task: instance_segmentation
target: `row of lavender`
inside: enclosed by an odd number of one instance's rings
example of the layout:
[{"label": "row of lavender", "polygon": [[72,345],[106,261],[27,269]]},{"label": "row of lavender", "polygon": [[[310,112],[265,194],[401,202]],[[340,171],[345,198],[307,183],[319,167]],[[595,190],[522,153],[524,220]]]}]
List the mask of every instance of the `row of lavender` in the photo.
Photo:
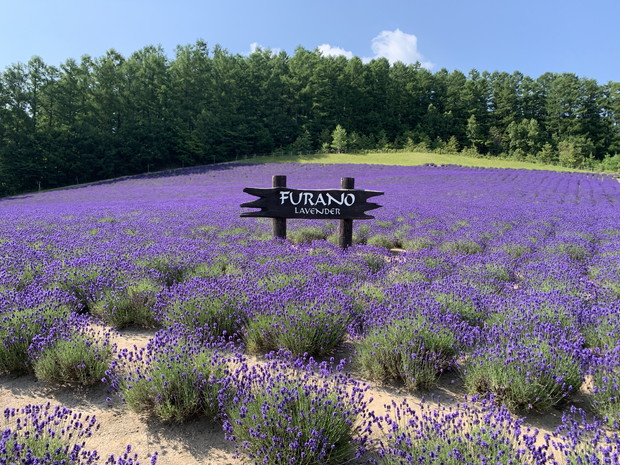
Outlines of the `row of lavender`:
[{"label": "row of lavender", "polygon": [[[106,382],[136,410],[153,413],[165,420],[180,421],[199,414],[222,420],[226,434],[254,459],[274,463],[340,463],[370,447],[384,463],[485,462],[480,457],[505,463],[552,463],[552,456],[570,463],[618,463],[618,437],[601,433],[603,424],[611,431],[619,427],[618,378],[620,371],[620,264],[620,185],[611,178],[579,174],[437,167],[263,165],[222,167],[128,180],[1,201],[0,246],[1,372],[34,372],[40,379],[61,383]],[[332,244],[335,224],[316,221],[289,221],[291,243],[269,241],[269,222],[239,218],[243,186],[268,187],[272,174],[286,174],[292,188],[337,188],[340,176],[355,177],[358,187],[386,191],[375,221],[355,223],[356,246],[344,254]],[[443,371],[460,377],[470,395],[491,398],[493,402],[474,400],[449,411],[420,411],[405,404],[390,406],[387,416],[375,415],[365,393],[368,387],[343,372],[342,365],[317,364],[307,357],[328,357],[346,345],[354,376],[380,382],[396,379],[412,391],[432,388]],[[585,425],[567,415],[561,432],[541,445],[542,436],[524,429],[512,414],[565,406],[587,380],[595,421]],[[113,331],[133,324],[160,329],[146,349],[120,352],[110,341]],[[20,449],[15,429],[8,428],[1,450]],[[253,366],[248,363],[247,353],[272,353],[269,361]],[[402,247],[409,252],[391,256],[385,247]]]}]

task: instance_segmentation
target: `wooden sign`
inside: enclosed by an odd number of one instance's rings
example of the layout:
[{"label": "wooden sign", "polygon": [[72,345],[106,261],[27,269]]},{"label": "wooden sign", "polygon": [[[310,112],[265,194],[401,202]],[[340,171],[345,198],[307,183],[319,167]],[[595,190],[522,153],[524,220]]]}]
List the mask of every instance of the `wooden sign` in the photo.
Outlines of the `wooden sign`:
[{"label": "wooden sign", "polygon": [[286,238],[286,227],[285,220],[298,218],[307,219],[336,219],[341,220],[341,234],[347,235],[340,241],[343,248],[350,246],[352,241],[352,219],[374,219],[365,212],[381,207],[380,205],[368,202],[369,198],[384,194],[378,191],[354,189],[354,178],[341,178],[341,189],[329,189],[325,190],[311,189],[296,189],[286,188],[286,176],[273,176],[273,188],[245,188],[244,192],[260,198],[240,205],[245,208],[257,208],[261,210],[241,213],[241,217],[267,217],[274,218],[274,237]]},{"label": "wooden sign", "polygon": [[357,190],[308,190],[281,188],[262,189],[258,188],[246,188],[243,192],[260,197],[259,199],[242,204],[241,207],[253,207],[260,208],[260,211],[241,213],[242,217],[300,218],[309,219],[371,219],[375,217],[365,214],[366,211],[379,208],[380,205],[368,203],[368,198],[382,194],[382,192]]}]

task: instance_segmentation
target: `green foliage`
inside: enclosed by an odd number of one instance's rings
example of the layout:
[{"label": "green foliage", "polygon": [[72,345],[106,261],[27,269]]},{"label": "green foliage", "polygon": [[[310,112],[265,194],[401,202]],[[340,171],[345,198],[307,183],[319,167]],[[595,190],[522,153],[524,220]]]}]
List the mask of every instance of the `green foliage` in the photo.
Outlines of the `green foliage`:
[{"label": "green foliage", "polygon": [[423,249],[432,249],[435,245],[435,241],[428,237],[418,236],[418,237],[403,239],[401,244],[402,248],[407,250],[414,251],[419,251]]},{"label": "green foliage", "polygon": [[395,237],[384,233],[380,233],[370,236],[367,240],[367,244],[372,246],[383,247],[390,249],[395,248],[399,246],[399,240]]},{"label": "green foliage", "polygon": [[[495,463],[499,465],[508,464],[522,464],[531,463],[522,461],[524,449],[512,443],[510,431],[503,431],[501,435],[480,425],[464,425],[459,423],[459,427],[464,429],[442,428],[441,436],[434,431],[429,431],[424,435],[416,435],[413,441],[393,441],[391,434],[387,444],[392,454],[380,458],[379,465],[403,465],[407,463],[406,458],[416,457],[415,463],[421,465],[453,465],[490,463],[485,458],[502,458]],[[407,425],[403,424],[400,430],[406,430]]]},{"label": "green foliage", "polygon": [[425,274],[421,272],[417,271],[404,270],[395,268],[392,268],[389,273],[387,277],[389,282],[396,283],[426,282],[430,281]]},{"label": "green foliage", "polygon": [[558,155],[557,151],[554,147],[550,142],[546,142],[543,146],[541,150],[538,155],[538,159],[543,163],[550,164],[555,164],[559,161],[558,159]]},{"label": "green foliage", "polygon": [[610,427],[620,429],[620,368],[616,360],[610,361],[612,363],[599,364],[595,365],[592,370],[592,381],[593,387],[592,402],[592,406],[596,414],[605,420]]},{"label": "green foliage", "polygon": [[243,306],[243,302],[246,297],[241,293],[237,294],[222,292],[216,296],[211,293],[203,294],[198,293],[194,295],[176,294],[161,304],[158,313],[157,319],[163,326],[172,326],[176,324],[181,324],[193,330],[198,329],[208,329],[212,334],[229,336],[239,333],[247,318]]},{"label": "green foliage", "polygon": [[458,139],[453,134],[448,140],[445,145],[443,149],[446,153],[452,154],[460,152],[459,151],[459,144]]},{"label": "green foliage", "polygon": [[452,366],[457,352],[457,346],[454,334],[447,329],[434,327],[423,317],[419,316],[404,320],[394,321],[384,327],[371,329],[365,337],[359,342],[356,357],[356,361],[363,371],[369,378],[381,381],[392,379],[401,380],[408,389],[428,389],[434,386],[438,375],[444,370]]},{"label": "green foliage", "polygon": [[561,165],[574,168],[584,167],[587,160],[593,157],[594,153],[594,147],[590,140],[583,136],[571,136],[558,142],[558,160]]},{"label": "green foliage", "polygon": [[153,308],[156,303],[157,293],[161,290],[161,286],[156,284],[150,280],[141,280],[122,289],[116,290],[106,290],[101,298],[92,305],[91,313],[95,316],[102,318],[105,322],[118,329],[134,325],[149,328],[157,326],[153,312]]},{"label": "green foliage", "polygon": [[218,236],[223,238],[228,237],[235,236],[246,235],[248,232],[246,228],[237,226],[238,227],[234,227],[221,230],[218,234]]},{"label": "green foliage", "polygon": [[[366,244],[370,233],[370,226],[367,224],[362,224],[355,227],[353,231],[353,242],[356,243]],[[338,242],[338,238],[337,234],[334,234],[336,238],[335,244],[339,243]]]},{"label": "green foliage", "polygon": [[581,331],[586,347],[605,351],[612,350],[617,346],[620,340],[620,327],[618,324],[618,316],[612,313],[604,315],[598,318],[593,322],[584,326]]},{"label": "green foliage", "polygon": [[449,312],[457,314],[464,320],[473,325],[479,325],[486,317],[485,312],[477,307],[474,301],[469,296],[461,296],[451,293],[439,293],[434,295],[434,299],[441,304],[443,310]]},{"label": "green foliage", "polygon": [[63,384],[76,384],[84,386],[94,384],[102,380],[111,363],[113,353],[112,349],[107,342],[100,342],[87,335],[77,333],[69,339],[59,339],[50,346],[44,349],[36,358],[33,364],[35,376],[40,380],[52,383]]},{"label": "green foliage", "polygon": [[331,148],[335,150],[337,154],[346,151],[347,145],[348,145],[347,140],[347,131],[341,125],[337,125],[332,134],[332,139]]},{"label": "green foliage", "polygon": [[276,273],[271,273],[264,278],[257,281],[257,285],[271,292],[291,286],[302,286],[309,278],[307,275],[275,272]]},{"label": "green foliage", "polygon": [[16,374],[22,374],[32,371],[32,364],[28,354],[28,350],[35,336],[40,335],[45,335],[53,325],[62,325],[70,315],[70,310],[64,306],[51,304],[41,308],[10,312],[2,315],[0,322],[0,373],[8,372]]},{"label": "green foliage", "polygon": [[554,251],[559,254],[566,254],[571,258],[575,260],[582,261],[589,257],[590,253],[580,244],[568,243],[563,243],[559,242]]},{"label": "green foliage", "polygon": [[508,146],[509,153],[517,159],[527,159],[531,157],[536,157],[542,149],[542,136],[539,121],[533,119],[523,119],[520,121],[514,120],[510,122],[506,129],[505,139]]},{"label": "green foliage", "polygon": [[51,288],[57,288],[65,292],[74,298],[73,308],[80,313],[89,312],[93,304],[97,298],[96,292],[97,286],[97,281],[104,272],[96,266],[92,266],[87,269],[83,269],[76,267],[69,267],[62,270],[59,274],[58,280],[49,286]]},{"label": "green foliage", "polygon": [[378,272],[387,266],[386,256],[374,253],[364,253],[360,255],[362,259],[372,273],[376,273]]},{"label": "green foliage", "polygon": [[[582,376],[579,362],[571,355],[560,349],[552,347],[549,342],[532,337],[521,340],[518,347],[511,345],[510,341],[506,341],[506,346],[495,349],[493,354],[479,353],[469,358],[465,366],[463,377],[467,391],[472,394],[492,394],[503,404],[513,411],[530,410],[547,411],[565,398],[571,390],[576,390],[582,385]],[[528,353],[527,357],[517,354]]]},{"label": "green foliage", "polygon": [[519,243],[508,243],[503,245],[502,246],[502,250],[507,253],[514,258],[518,258],[531,251],[531,247],[527,245]]},{"label": "green foliage", "polygon": [[462,239],[441,243],[440,250],[455,253],[469,254],[474,254],[479,253],[483,251],[483,246],[480,244],[472,240]]},{"label": "green foliage", "polygon": [[296,229],[287,234],[288,239],[295,243],[309,243],[318,240],[322,240],[326,239],[327,234],[322,228],[314,226],[307,226]]},{"label": "green foliage", "polygon": [[222,391],[226,390],[222,383],[227,375],[228,368],[225,362],[207,348],[198,353],[186,351],[181,347],[159,355],[144,367],[141,373],[133,373],[122,385],[121,391],[129,407],[136,412],[151,414],[166,422],[181,422],[199,415],[212,419],[216,418],[222,410]]},{"label": "green foliage", "polygon": [[322,464],[331,465],[342,465],[350,462],[355,454],[356,446],[353,441],[356,417],[346,399],[342,399],[336,392],[337,386],[332,386],[324,380],[312,380],[308,386],[308,380],[298,379],[293,375],[283,376],[279,374],[255,387],[254,391],[246,394],[250,397],[237,407],[229,409],[230,426],[236,442],[240,445],[240,449],[250,457],[267,465],[286,465],[293,463],[304,465]]},{"label": "green foliage", "polygon": [[233,257],[222,255],[214,258],[211,262],[199,263],[190,268],[187,273],[187,278],[202,277],[218,277],[226,275],[236,275],[240,273],[239,269],[233,262]]},{"label": "green foliage", "polygon": [[190,267],[174,259],[161,256],[163,257],[154,257],[142,260],[138,264],[144,268],[147,272],[151,272],[157,280],[167,287],[170,287],[175,284],[182,282],[189,277],[190,271]]},{"label": "green foliage", "polygon": [[611,156],[609,155],[604,158],[601,164],[601,166],[604,171],[608,171],[618,173],[620,173],[620,153],[616,153],[615,155]]},{"label": "green foliage", "polygon": [[338,313],[337,309],[325,308],[320,304],[311,309],[295,305],[288,305],[284,310],[255,316],[247,324],[245,330],[245,340],[248,351],[254,353],[265,353],[283,348],[297,355],[307,354],[313,356],[320,356],[329,354],[339,345],[343,342],[347,332],[347,327],[350,321],[350,316]]},{"label": "green foliage", "polygon": [[[33,426],[33,431],[24,431],[18,438],[8,440],[3,448],[3,452],[0,456],[1,460],[6,460],[6,464],[17,464],[20,457],[24,450],[26,450],[29,458],[35,457],[47,461],[45,463],[71,463],[71,454],[70,445],[66,442],[46,432],[43,433],[42,437],[38,435]],[[15,447],[19,447],[20,453],[16,453]]]}]

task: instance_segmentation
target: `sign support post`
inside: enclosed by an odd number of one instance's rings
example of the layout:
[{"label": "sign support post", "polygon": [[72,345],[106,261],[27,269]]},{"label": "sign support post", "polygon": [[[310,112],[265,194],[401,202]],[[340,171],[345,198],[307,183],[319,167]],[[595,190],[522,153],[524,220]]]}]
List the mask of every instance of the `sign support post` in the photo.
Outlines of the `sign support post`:
[{"label": "sign support post", "polygon": [[[343,250],[351,246],[353,241],[353,219],[340,219],[339,222],[339,245]],[[341,189],[354,189],[355,182],[354,178],[347,177],[343,177],[341,180]]]},{"label": "sign support post", "polygon": [[[272,220],[272,230],[274,238],[286,239],[287,231],[286,218],[280,217],[274,217]],[[272,188],[286,188],[286,175],[273,175],[272,178]]]}]

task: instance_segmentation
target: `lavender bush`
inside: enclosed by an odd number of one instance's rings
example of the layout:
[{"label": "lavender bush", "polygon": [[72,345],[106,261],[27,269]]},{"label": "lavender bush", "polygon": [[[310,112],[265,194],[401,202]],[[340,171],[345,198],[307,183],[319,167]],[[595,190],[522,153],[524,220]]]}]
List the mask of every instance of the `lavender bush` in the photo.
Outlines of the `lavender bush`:
[{"label": "lavender bush", "polygon": [[363,372],[370,378],[376,380],[397,379],[403,381],[406,387],[413,389],[428,389],[435,385],[437,376],[454,364],[458,350],[456,338],[449,328],[434,326],[432,322],[420,315],[393,321],[380,327],[370,329],[368,335],[361,340],[358,349],[357,360]]},{"label": "lavender bush", "polygon": [[507,310],[490,321],[485,338],[468,358],[463,369],[465,385],[470,393],[490,393],[513,410],[532,409],[545,411],[556,405],[581,386],[583,380],[582,351],[583,339],[574,334],[557,319],[549,323],[545,313],[528,314],[523,308],[519,316]]},{"label": "lavender bush", "polygon": [[367,400],[364,394],[368,387],[356,382],[344,374],[339,367],[332,368],[326,363],[319,364],[311,360],[276,360],[264,365],[256,365],[250,368],[243,375],[237,395],[229,410],[225,428],[228,438],[235,441],[239,452],[245,454],[256,463],[269,464],[342,464],[348,462],[357,455],[361,455],[368,440],[369,423],[363,419]]},{"label": "lavender bush", "polygon": [[71,384],[88,385],[100,382],[110,367],[115,347],[110,341],[110,332],[96,327],[95,322],[90,319],[76,315],[69,318],[66,324],[53,327],[46,336],[39,335],[35,336],[29,349],[29,355],[32,361],[34,373],[38,379],[49,382],[62,384],[67,383]]},{"label": "lavender bush", "polygon": [[593,388],[592,400],[594,411],[610,426],[616,429],[620,429],[620,347],[616,347],[605,354],[594,357],[591,366],[591,372]]},{"label": "lavender bush", "polygon": [[245,308],[248,298],[243,290],[244,285],[239,279],[217,278],[193,278],[171,287],[163,292],[159,297],[159,301],[155,309],[156,319],[162,326],[184,325],[189,331],[199,329],[217,336],[233,337],[239,335],[247,319]]},{"label": "lavender bush", "polygon": [[[61,406],[52,406],[48,403],[41,405],[28,405],[18,410],[9,408],[4,409],[4,427],[0,442],[0,462],[5,463],[31,465],[59,465],[63,464],[82,465],[96,465],[100,458],[96,450],[88,449],[86,445],[88,439],[100,427],[95,417],[76,412]],[[139,465],[136,454],[131,455],[131,446],[127,446],[126,450],[116,458],[111,454],[105,463],[111,465]],[[151,465],[156,464],[157,454],[151,457]]]},{"label": "lavender bush", "polygon": [[[263,353],[285,349],[299,355],[307,354],[313,356],[327,355],[342,343],[347,333],[348,326],[352,319],[352,304],[346,295],[333,287],[329,279],[321,279],[310,283],[302,289],[296,286],[283,288],[263,296],[248,322],[245,331],[245,341],[249,351]],[[313,288],[322,292],[307,292]]]},{"label": "lavender bush", "polygon": [[148,328],[157,326],[154,313],[154,308],[157,301],[157,296],[161,289],[157,284],[148,279],[142,279],[134,283],[126,285],[116,289],[110,288],[105,290],[100,298],[91,305],[91,314],[99,317],[108,324],[118,329],[136,325],[142,327]]},{"label": "lavender bush", "polygon": [[605,430],[603,422],[599,420],[589,421],[585,412],[581,409],[571,408],[569,412],[565,412],[562,417],[562,423],[557,429],[551,444],[553,448],[557,451],[556,455],[561,462],[567,465],[604,465],[611,464],[616,465],[620,463],[620,437],[617,432],[611,433]]},{"label": "lavender bush", "polygon": [[18,374],[32,371],[32,362],[28,355],[28,351],[33,339],[39,335],[45,335],[57,325],[63,325],[69,316],[69,309],[65,306],[54,301],[34,308],[9,312],[0,315],[1,322],[0,331],[0,373],[7,372]]},{"label": "lavender bush", "polygon": [[379,463],[392,465],[419,464],[432,464],[459,465],[464,463],[479,464],[541,464],[550,463],[553,456],[547,453],[544,447],[535,445],[536,432],[529,432],[522,426],[523,421],[515,418],[504,408],[497,408],[491,400],[480,403],[467,401],[454,407],[434,406],[423,401],[418,407],[405,400],[398,404],[387,405],[387,415],[376,418],[376,423],[383,434],[378,447]]},{"label": "lavender bush", "polygon": [[132,410],[150,415],[154,415],[164,421],[181,422],[193,417],[202,416],[212,419],[220,418],[234,391],[233,376],[234,367],[244,362],[240,355],[226,354],[229,345],[219,342],[205,344],[201,339],[179,336],[178,332],[166,330],[158,332],[146,348],[135,353],[126,351],[120,355],[119,363],[108,373],[111,385],[116,388]]}]

